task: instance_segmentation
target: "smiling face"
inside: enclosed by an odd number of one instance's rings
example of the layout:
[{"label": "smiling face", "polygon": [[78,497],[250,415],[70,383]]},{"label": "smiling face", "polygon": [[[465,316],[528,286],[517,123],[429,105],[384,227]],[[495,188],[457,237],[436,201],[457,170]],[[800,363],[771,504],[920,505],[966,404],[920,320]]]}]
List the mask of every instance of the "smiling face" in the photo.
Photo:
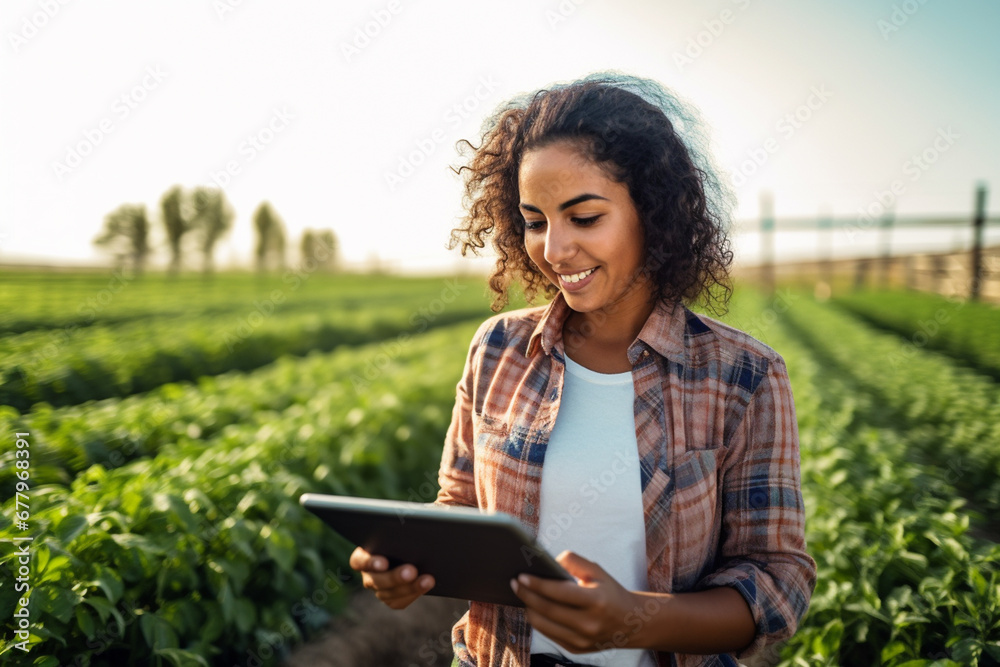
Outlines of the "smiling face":
[{"label": "smiling face", "polygon": [[641,271],[644,260],[643,233],[640,218],[626,185],[611,179],[607,173],[568,142],[563,141],[525,152],[520,166],[519,177],[520,211],[525,221],[524,242],[527,254],[540,271],[560,289],[571,309],[580,313],[614,312],[623,306],[628,310],[642,310],[648,307],[651,290]]}]

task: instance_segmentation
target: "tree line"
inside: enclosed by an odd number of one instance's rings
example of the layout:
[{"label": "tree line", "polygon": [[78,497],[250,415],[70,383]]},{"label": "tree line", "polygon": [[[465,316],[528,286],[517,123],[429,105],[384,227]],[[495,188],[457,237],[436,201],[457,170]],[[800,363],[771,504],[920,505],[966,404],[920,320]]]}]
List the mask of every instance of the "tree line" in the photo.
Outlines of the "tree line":
[{"label": "tree line", "polygon": [[[187,189],[175,184],[163,194],[159,202],[158,217],[162,224],[170,254],[168,273],[173,277],[180,272],[184,255],[194,249],[202,255],[202,272],[207,276],[214,272],[214,249],[217,241],[231,231],[235,212],[221,189],[203,186]],[[102,232],[93,240],[96,245],[112,253],[121,267],[128,263],[137,275],[142,274],[151,251],[150,240],[150,218],[145,204],[124,203],[106,215]],[[267,200],[260,203],[251,215],[256,238],[254,253],[256,270],[262,274],[274,268],[282,271],[286,265],[286,246],[287,236],[284,221]],[[300,250],[303,261],[309,260],[325,270],[336,269],[337,239],[331,229],[318,230],[306,229],[300,239]]]}]

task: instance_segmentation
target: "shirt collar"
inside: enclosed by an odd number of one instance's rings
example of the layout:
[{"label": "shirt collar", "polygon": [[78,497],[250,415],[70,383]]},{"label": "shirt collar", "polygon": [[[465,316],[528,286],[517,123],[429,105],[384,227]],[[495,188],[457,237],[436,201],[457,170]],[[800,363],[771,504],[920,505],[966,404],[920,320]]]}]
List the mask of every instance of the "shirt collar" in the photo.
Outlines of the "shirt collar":
[{"label": "shirt collar", "polygon": [[[682,365],[685,363],[685,352],[684,337],[688,310],[679,302],[659,301],[627,352],[631,363],[635,364],[643,353],[648,348],[665,357]],[[562,333],[563,325],[571,310],[560,291],[545,310],[541,318],[530,336],[526,350],[526,356],[533,356],[538,348],[550,356],[554,347],[562,354]]]}]

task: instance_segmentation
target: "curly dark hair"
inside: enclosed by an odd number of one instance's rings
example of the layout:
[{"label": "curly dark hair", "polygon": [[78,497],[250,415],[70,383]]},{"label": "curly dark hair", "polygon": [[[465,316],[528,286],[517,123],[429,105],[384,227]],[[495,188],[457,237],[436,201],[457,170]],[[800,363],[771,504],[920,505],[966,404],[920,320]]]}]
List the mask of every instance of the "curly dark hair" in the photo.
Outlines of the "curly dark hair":
[{"label": "curly dark hair", "polygon": [[700,300],[715,314],[723,312],[732,293],[729,272],[733,257],[727,232],[734,198],[731,188],[719,178],[707,148],[708,143],[696,111],[654,81],[605,70],[579,80],[520,95],[500,105],[483,124],[479,148],[463,138],[455,144],[461,156],[472,149],[468,164],[451,169],[464,178],[463,204],[467,212],[460,226],[452,230],[448,249],[461,245],[463,257],[471,249],[476,255],[490,236],[498,258],[488,284],[495,295],[491,308],[499,312],[507,303],[512,279],[519,278],[529,303],[540,293],[552,298],[559,290],[537,269],[525,250],[523,220],[519,210],[518,168],[526,151],[567,140],[605,170],[612,179],[626,185],[642,221],[646,254],[643,270],[651,280],[655,299],[678,300],[690,304]]}]

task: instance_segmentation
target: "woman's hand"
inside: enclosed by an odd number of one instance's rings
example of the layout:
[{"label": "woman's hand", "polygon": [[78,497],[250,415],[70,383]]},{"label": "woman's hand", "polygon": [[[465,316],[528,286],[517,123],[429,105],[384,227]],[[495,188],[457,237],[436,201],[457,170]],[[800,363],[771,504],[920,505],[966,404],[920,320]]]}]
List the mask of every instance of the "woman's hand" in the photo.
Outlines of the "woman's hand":
[{"label": "woman's hand", "polygon": [[385,557],[371,554],[361,547],[357,547],[351,555],[349,562],[351,568],[361,572],[364,587],[373,590],[377,598],[392,609],[404,609],[422,595],[432,588],[435,582],[431,574],[420,577],[414,565],[404,564],[387,571],[388,562]]},{"label": "woman's hand", "polygon": [[525,603],[527,620],[537,630],[567,650],[575,653],[590,652],[614,648],[628,648],[628,642],[635,630],[629,627],[629,618],[642,614],[642,602],[635,594],[627,590],[597,564],[569,551],[563,551],[556,559],[578,582],[555,580],[522,574],[510,583],[516,595]]}]

